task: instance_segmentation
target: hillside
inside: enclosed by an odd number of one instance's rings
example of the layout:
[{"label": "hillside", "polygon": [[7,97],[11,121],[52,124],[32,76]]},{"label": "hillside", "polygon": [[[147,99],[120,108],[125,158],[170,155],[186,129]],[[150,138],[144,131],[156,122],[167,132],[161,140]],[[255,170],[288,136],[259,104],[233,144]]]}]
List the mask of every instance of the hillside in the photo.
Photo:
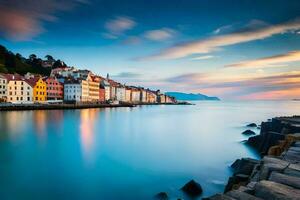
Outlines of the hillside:
[{"label": "hillside", "polygon": [[[6,49],[4,46],[0,45],[0,73],[17,73],[23,75],[27,73],[27,72],[45,75],[45,76],[50,74],[52,68],[57,67],[62,64],[65,64],[59,60],[54,60],[51,56],[47,55],[47,60],[43,60],[35,55],[33,54],[28,57],[30,58],[24,58],[21,54],[17,53],[15,54],[12,52]],[[51,65],[48,64],[51,63]]]},{"label": "hillside", "polygon": [[173,92],[167,92],[166,94],[170,96],[174,97],[178,100],[190,101],[203,100],[211,100],[218,101],[221,100],[217,97],[210,97],[199,93],[197,94],[189,93]]}]

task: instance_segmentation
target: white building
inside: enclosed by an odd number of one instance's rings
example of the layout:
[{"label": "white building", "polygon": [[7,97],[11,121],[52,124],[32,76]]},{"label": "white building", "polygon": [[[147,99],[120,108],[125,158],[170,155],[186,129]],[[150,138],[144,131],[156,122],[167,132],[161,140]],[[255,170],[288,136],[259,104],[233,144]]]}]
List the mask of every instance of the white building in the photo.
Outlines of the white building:
[{"label": "white building", "polygon": [[0,74],[0,102],[2,101],[6,101],[7,97],[7,80],[5,76]]},{"label": "white building", "polygon": [[125,102],[126,100],[126,91],[125,87],[120,85],[121,86],[116,87],[116,99],[117,101],[121,101]]},{"label": "white building", "polygon": [[7,102],[16,103],[32,103],[33,101],[33,86],[23,77],[17,74],[6,74],[7,82]]},{"label": "white building", "polygon": [[89,100],[89,90],[87,81],[83,80],[67,80],[69,81],[65,81],[64,88],[64,100],[67,101],[85,102]]}]

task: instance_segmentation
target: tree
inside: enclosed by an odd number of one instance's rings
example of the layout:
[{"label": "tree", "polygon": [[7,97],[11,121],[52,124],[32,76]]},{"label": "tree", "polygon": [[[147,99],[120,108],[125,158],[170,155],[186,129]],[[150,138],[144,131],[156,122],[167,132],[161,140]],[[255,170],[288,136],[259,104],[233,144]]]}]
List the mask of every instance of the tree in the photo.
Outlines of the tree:
[{"label": "tree", "polygon": [[36,59],[38,57],[34,54],[31,54],[29,57],[30,60],[32,61]]},{"label": "tree", "polygon": [[49,61],[54,61],[54,58],[50,55],[46,55],[45,58]]}]

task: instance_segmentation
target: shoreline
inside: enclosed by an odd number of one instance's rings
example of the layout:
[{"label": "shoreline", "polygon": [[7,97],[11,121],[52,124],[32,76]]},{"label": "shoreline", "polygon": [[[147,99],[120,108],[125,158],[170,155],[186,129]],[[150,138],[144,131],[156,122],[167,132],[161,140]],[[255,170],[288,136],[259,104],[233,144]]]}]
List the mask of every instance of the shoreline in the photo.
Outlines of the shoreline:
[{"label": "shoreline", "polygon": [[0,111],[16,111],[37,110],[62,110],[79,109],[100,108],[110,108],[129,107],[133,107],[151,105],[193,105],[193,104],[186,102],[180,102],[176,103],[127,103],[115,104],[99,103],[79,104],[69,104],[65,103],[61,104],[15,104],[1,105],[0,103]]},{"label": "shoreline", "polygon": [[248,138],[246,144],[258,151],[261,155],[261,159],[242,158],[238,159],[230,166],[232,170],[233,174],[228,180],[223,193],[218,193],[212,196],[203,198],[201,198],[207,200],[238,199],[251,199],[256,200],[265,199],[269,200],[274,199],[300,199],[300,116],[293,116],[289,117],[276,117],[261,123],[261,129],[260,134]]}]

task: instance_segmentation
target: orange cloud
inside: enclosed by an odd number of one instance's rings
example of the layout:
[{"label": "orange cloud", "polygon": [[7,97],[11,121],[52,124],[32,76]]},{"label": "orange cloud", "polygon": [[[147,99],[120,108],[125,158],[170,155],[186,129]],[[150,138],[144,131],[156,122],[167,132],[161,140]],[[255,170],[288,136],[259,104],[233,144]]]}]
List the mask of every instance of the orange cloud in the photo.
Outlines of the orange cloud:
[{"label": "orange cloud", "polygon": [[300,61],[300,51],[292,51],[285,54],[283,54],[267,57],[254,60],[245,61],[228,65],[225,67],[254,67],[252,68],[259,67],[274,67],[279,66],[283,64],[289,63],[291,62]]}]

